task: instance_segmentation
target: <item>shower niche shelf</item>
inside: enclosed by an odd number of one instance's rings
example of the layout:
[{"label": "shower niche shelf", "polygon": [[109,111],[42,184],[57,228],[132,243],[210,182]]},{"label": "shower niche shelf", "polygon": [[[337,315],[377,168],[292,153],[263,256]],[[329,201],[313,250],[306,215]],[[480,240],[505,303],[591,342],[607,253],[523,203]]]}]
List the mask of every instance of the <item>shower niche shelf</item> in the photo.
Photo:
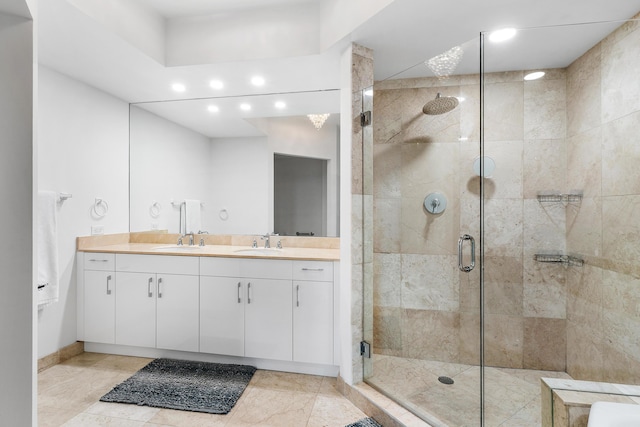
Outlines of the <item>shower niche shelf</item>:
[{"label": "shower niche shelf", "polygon": [[534,254],[534,260],[538,262],[549,263],[560,263],[566,266],[575,266],[580,267],[584,265],[584,260],[580,258],[571,255],[553,254]]},{"label": "shower niche shelf", "polygon": [[581,192],[573,192],[571,193],[539,193],[537,196],[537,200],[542,203],[578,203],[582,201],[583,195]]}]

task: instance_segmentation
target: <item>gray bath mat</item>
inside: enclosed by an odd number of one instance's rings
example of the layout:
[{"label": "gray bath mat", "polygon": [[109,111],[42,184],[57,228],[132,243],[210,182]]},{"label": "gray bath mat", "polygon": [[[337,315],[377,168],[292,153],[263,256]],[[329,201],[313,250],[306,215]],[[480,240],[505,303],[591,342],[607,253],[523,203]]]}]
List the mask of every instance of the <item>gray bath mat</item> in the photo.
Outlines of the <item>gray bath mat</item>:
[{"label": "gray bath mat", "polygon": [[345,427],[382,427],[381,425],[372,418],[365,418],[360,420]]},{"label": "gray bath mat", "polygon": [[222,364],[166,359],[156,359],[102,397],[100,401],[134,404],[153,407],[217,414],[226,414],[231,410],[242,394],[257,368],[251,366]]}]

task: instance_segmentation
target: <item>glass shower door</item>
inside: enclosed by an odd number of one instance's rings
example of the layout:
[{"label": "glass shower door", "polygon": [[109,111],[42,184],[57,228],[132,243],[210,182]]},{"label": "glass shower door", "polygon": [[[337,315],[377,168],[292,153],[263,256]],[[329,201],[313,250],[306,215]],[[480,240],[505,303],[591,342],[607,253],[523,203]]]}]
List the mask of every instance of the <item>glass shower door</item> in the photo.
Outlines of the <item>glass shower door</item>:
[{"label": "glass shower door", "polygon": [[[480,316],[480,178],[474,169],[474,161],[480,156],[480,86],[478,69],[479,41],[474,40],[434,56],[430,64],[419,63],[414,69],[375,84],[372,93],[372,180],[373,208],[372,212],[373,248],[364,248],[374,254],[370,292],[365,282],[365,338],[368,334],[372,347],[372,359],[365,361],[365,381],[434,426],[479,426],[481,421]],[[451,60],[457,61],[453,70],[445,69]],[[368,319],[367,306],[371,307]]]},{"label": "glass shower door", "polygon": [[[372,164],[372,244],[373,272],[364,272],[366,314],[365,333],[372,344],[372,359],[365,364],[365,381],[435,426],[548,426],[551,421],[549,395],[542,399],[540,378],[561,379],[566,389],[573,379],[596,382],[621,400],[637,397],[639,389],[614,384],[640,385],[639,259],[640,211],[640,139],[640,87],[637,70],[640,66],[640,22],[626,21],[517,30],[513,40],[494,45],[484,33],[473,49],[463,45],[464,57],[482,65],[480,72],[465,72],[464,59],[453,74],[440,76],[425,62],[432,74],[417,76],[412,70],[374,84],[371,152]],[[430,114],[429,101],[456,96],[458,105],[439,114]],[[458,50],[452,49],[430,58],[448,63]],[[471,237],[475,240],[476,266],[471,270]]]}]

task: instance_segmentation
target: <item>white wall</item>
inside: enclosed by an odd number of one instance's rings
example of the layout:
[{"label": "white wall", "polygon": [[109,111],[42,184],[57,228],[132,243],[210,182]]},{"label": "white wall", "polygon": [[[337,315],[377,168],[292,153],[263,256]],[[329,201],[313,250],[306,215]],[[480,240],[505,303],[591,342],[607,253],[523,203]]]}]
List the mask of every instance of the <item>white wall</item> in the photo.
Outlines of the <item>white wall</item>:
[{"label": "white wall", "polygon": [[[268,219],[273,217],[270,210],[269,175],[273,179],[269,172],[269,154],[265,137],[248,137],[243,138],[213,139],[213,147],[210,167],[212,175],[212,195],[211,212],[214,222],[210,232],[214,234],[253,234],[258,235],[273,231],[272,226],[273,222]],[[220,213],[224,209],[229,215],[227,220],[221,219]]]},{"label": "white wall", "polygon": [[326,49],[344,37],[348,36],[350,32],[354,30],[387,6],[396,0],[326,0],[321,3],[320,15],[321,25],[321,43],[322,49]]},{"label": "white wall", "polygon": [[71,4],[111,31],[127,41],[158,62],[164,65],[165,53],[165,18],[141,2],[126,0],[111,0],[107,2],[100,0],[66,0]]},{"label": "white wall", "polygon": [[25,18],[2,14],[6,6],[11,6],[8,11],[15,13],[24,13],[26,6],[21,2],[14,1],[0,6],[0,198],[0,224],[2,224],[4,244],[0,250],[0,342],[2,347],[0,351],[0,424],[10,426],[27,426],[35,424],[35,365],[33,356],[34,312],[33,252],[34,246],[32,238],[33,220],[33,183],[32,176],[33,138],[33,22]]},{"label": "white wall", "polygon": [[299,4],[272,5],[257,9],[246,9],[203,16],[177,17],[167,21],[166,45],[166,60],[168,65],[178,65],[199,64],[241,60],[254,60],[316,54],[320,53],[318,7],[315,2]]},{"label": "white wall", "polygon": [[[211,231],[213,225],[211,205],[211,167],[210,163],[212,148],[211,140],[207,137],[153,114],[133,105],[131,111],[131,226],[131,231],[141,231],[156,228],[178,234],[180,217],[179,203],[187,199],[195,199],[203,201],[201,230]],[[161,208],[158,218],[153,218],[150,213],[151,204],[158,202]],[[173,198],[175,206],[170,203]]]},{"label": "white wall", "polygon": [[[76,341],[76,290],[75,253],[76,237],[90,235],[92,225],[103,225],[105,234],[128,232],[129,203],[128,198],[128,103],[56,72],[44,66],[39,66],[38,119],[38,178],[37,189],[71,193],[73,197],[58,206],[58,235],[60,294],[59,302],[45,308],[38,313],[38,357],[42,357]],[[92,218],[91,209],[96,197],[105,199],[109,205],[109,211],[103,219]]]}]

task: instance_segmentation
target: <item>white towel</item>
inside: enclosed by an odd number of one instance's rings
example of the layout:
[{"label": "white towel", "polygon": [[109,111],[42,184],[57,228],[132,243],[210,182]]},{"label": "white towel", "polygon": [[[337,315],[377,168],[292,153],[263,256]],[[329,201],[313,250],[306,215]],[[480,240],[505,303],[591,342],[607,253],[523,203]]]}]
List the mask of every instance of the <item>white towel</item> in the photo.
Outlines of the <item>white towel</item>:
[{"label": "white towel", "polygon": [[186,199],[185,202],[185,219],[186,233],[198,233],[201,229],[201,201],[192,199]]},{"label": "white towel", "polygon": [[39,308],[49,305],[58,301],[59,294],[58,271],[57,225],[57,203],[58,197],[56,192],[50,191],[38,191],[37,222],[37,260],[38,276],[37,280],[38,302]]}]

